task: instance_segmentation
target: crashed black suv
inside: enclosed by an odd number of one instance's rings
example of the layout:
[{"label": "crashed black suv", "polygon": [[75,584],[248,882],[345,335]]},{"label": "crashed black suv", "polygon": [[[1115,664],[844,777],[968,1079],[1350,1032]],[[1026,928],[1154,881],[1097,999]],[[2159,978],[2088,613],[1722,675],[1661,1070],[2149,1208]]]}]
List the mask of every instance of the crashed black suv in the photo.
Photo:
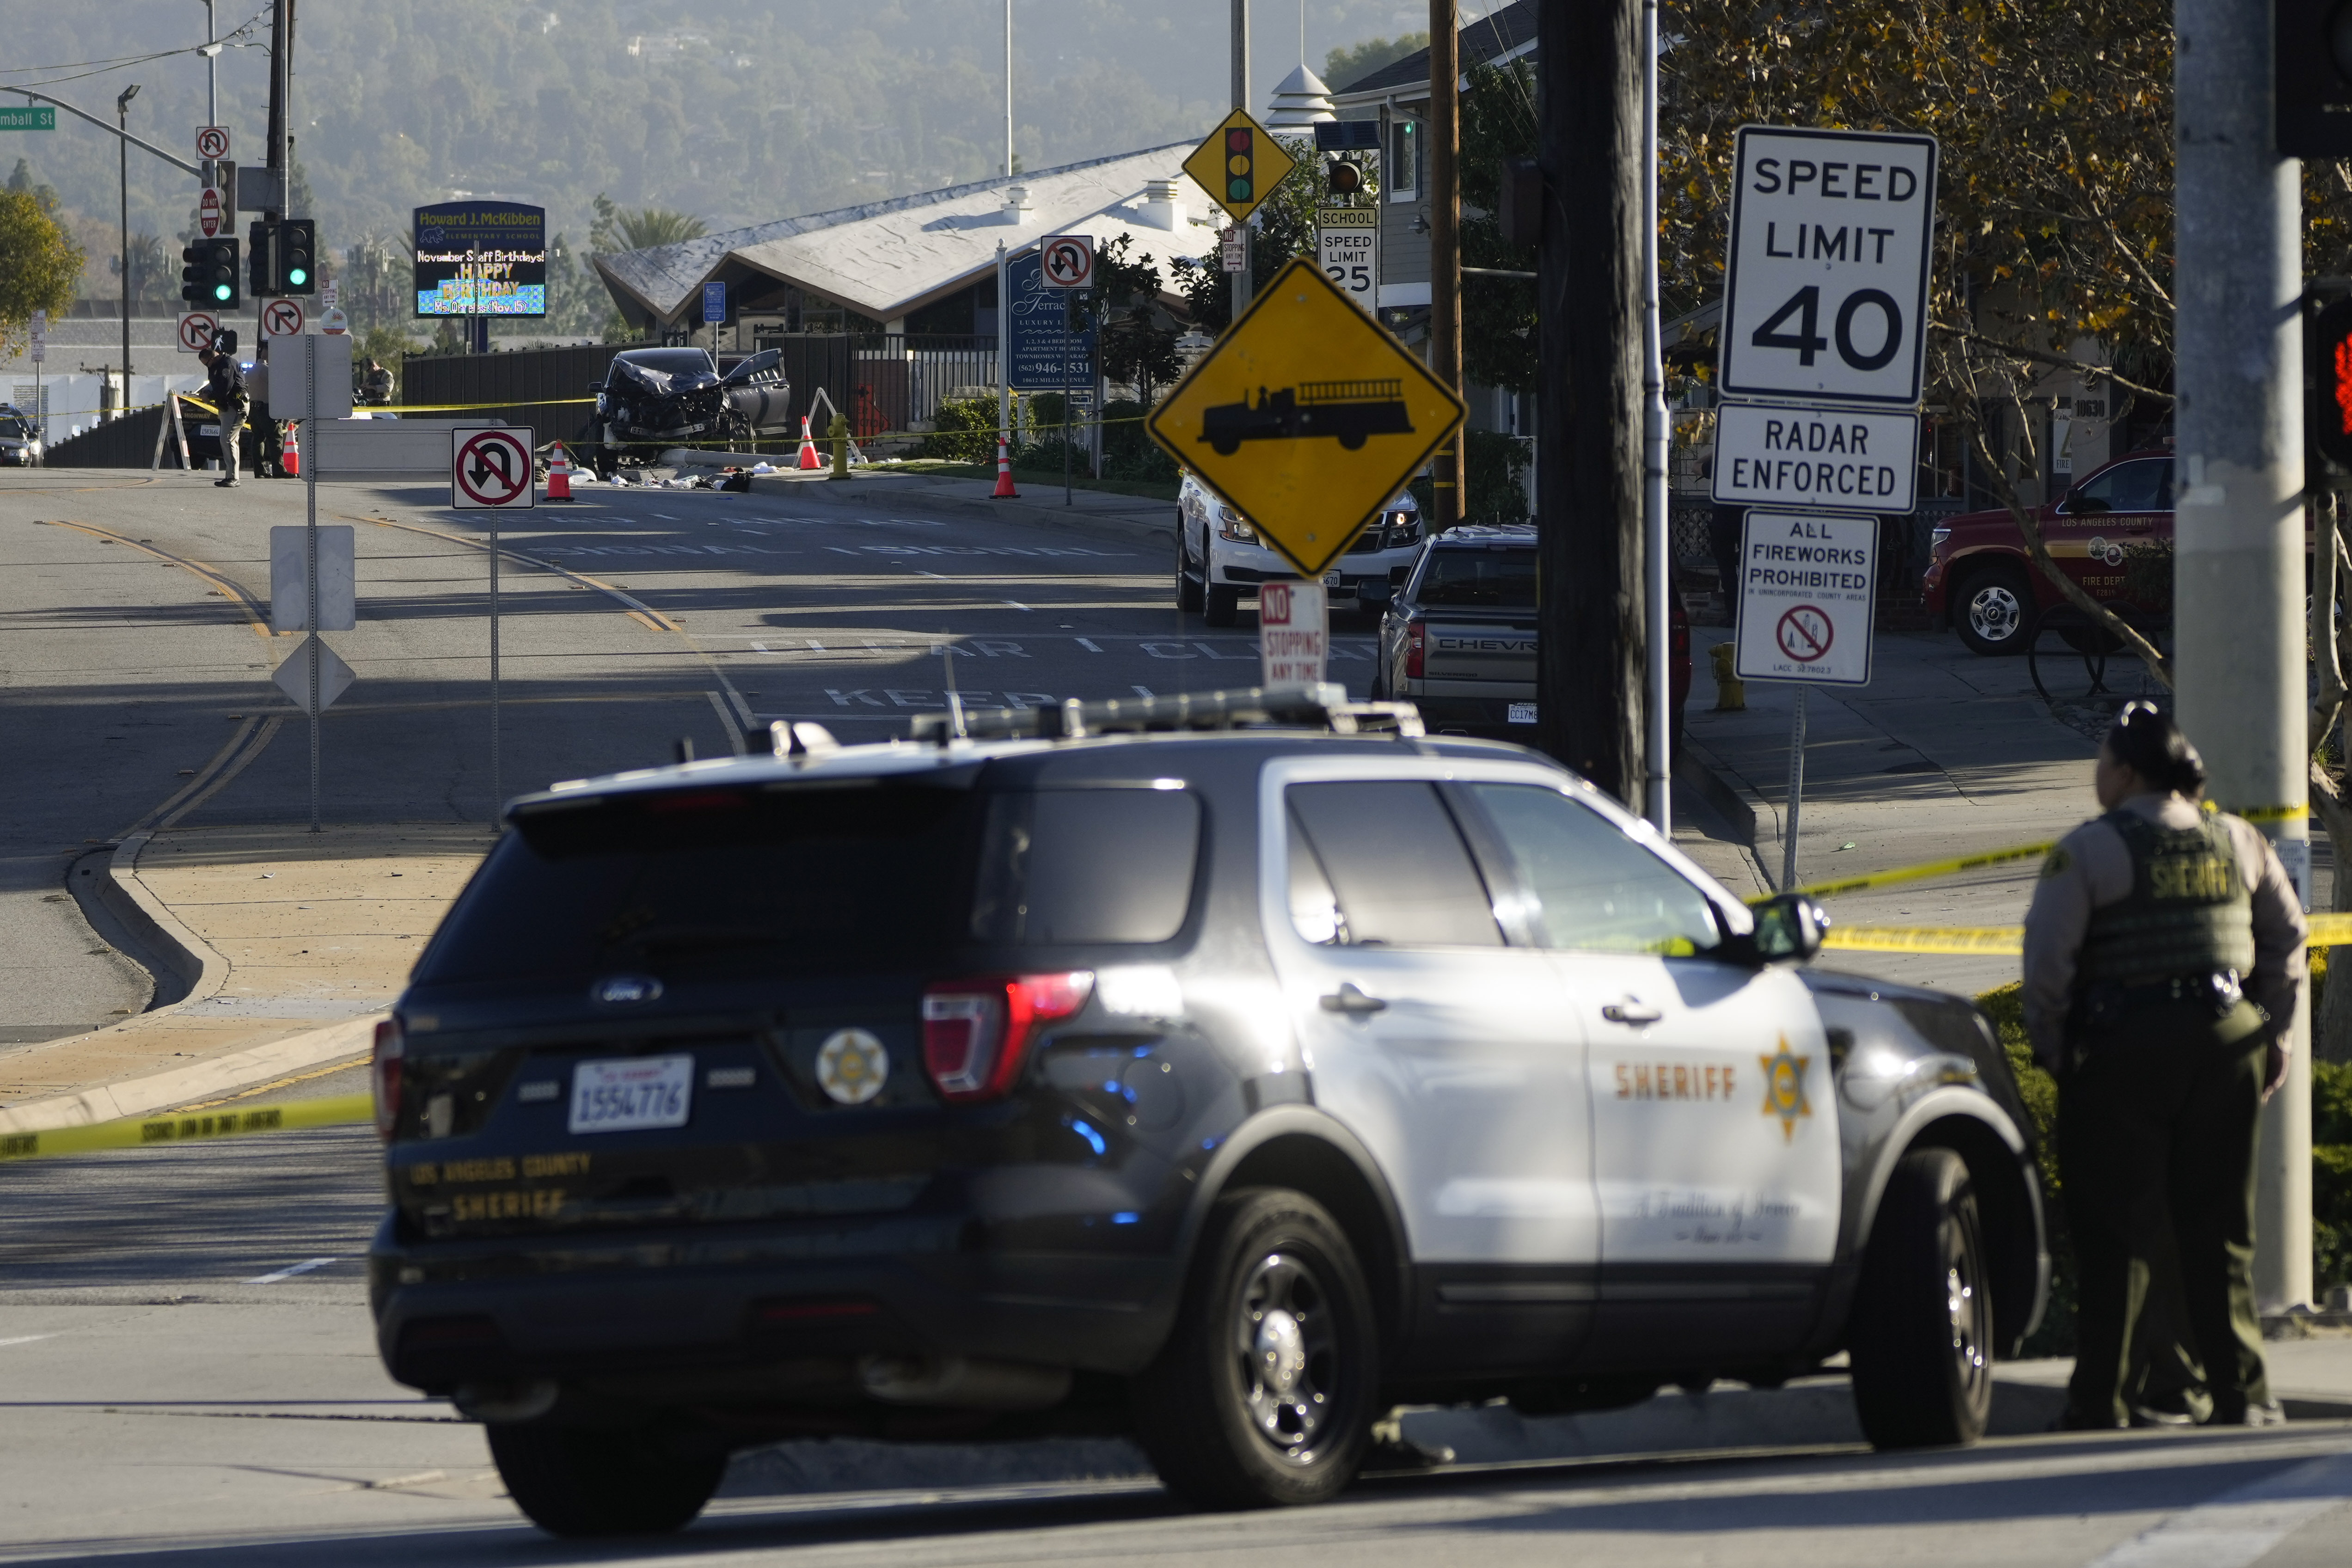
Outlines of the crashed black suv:
[{"label": "crashed black suv", "polygon": [[656,461],[663,448],[683,445],[732,444],[789,428],[791,389],[776,349],[747,355],[722,374],[709,352],[699,347],[628,349],[615,355],[604,380],[587,385],[597,404],[578,441],[583,460],[607,479],[624,460],[641,465]]},{"label": "crashed black suv", "polygon": [[573,782],[515,803],[508,830],[436,934],[377,1044],[376,1079],[391,1205],[369,1258],[380,1351],[393,1375],[481,1421],[510,1494],[544,1528],[581,1535],[678,1527],[711,1495],[731,1449],[794,1435],[932,1436],[1129,1429],[1178,1494],[1210,1508],[1315,1501],[1347,1485],[1393,1405],[1508,1398],[1528,1413],[1608,1406],[1721,1374],[1771,1384],[1848,1351],[1863,1425],[1883,1447],[1970,1442],[1984,1429],[1993,1362],[2032,1329],[2047,1286],[2041,1196],[2014,1081],[1983,1016],[1957,998],[1806,969],[1824,920],[1797,895],[1749,910],[1588,784],[1517,746],[1423,736],[1409,706],[1358,704],[1326,687],[922,718],[913,741],[840,748],[814,726],[776,727],[775,752]]}]

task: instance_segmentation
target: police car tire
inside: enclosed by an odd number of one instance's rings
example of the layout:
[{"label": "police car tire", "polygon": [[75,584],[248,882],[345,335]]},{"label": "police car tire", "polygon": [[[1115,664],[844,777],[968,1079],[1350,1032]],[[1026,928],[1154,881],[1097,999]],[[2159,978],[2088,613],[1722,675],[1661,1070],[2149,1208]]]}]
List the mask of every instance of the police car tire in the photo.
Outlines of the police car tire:
[{"label": "police car tire", "polygon": [[1881,1449],[1970,1445],[1982,1436],[1990,1409],[1993,1312],[1982,1225],[1968,1167],[1952,1150],[1929,1148],[1911,1150],[1897,1164],[1879,1202],[1853,1305],[1848,1337],[1854,1398],[1864,1432]]},{"label": "police car tire", "polygon": [[486,1431],[494,1462],[513,1500],[534,1523],[560,1538],[590,1538],[663,1533],[678,1530],[693,1521],[715,1492],[727,1467],[725,1452],[677,1447],[652,1430],[578,1427],[535,1423],[491,1423]]},{"label": "police car tire", "polygon": [[[1198,1508],[1223,1510],[1318,1503],[1333,1497],[1353,1480],[1367,1451],[1377,1408],[1379,1358],[1371,1301],[1351,1245],[1328,1212],[1308,1196],[1288,1189],[1255,1188],[1222,1195],[1203,1228],[1171,1335],[1158,1359],[1130,1386],[1138,1436],[1164,1484]],[[1269,1267],[1279,1261],[1293,1268],[1282,1300],[1305,1321],[1308,1355],[1301,1381],[1323,1397],[1319,1430],[1307,1447],[1279,1449],[1252,1413],[1254,1394],[1264,1410],[1265,1384],[1255,1384],[1237,1338],[1271,1314],[1251,1309],[1262,1301]]]},{"label": "police car tire", "polygon": [[1237,624],[1240,594],[1238,586],[1208,583],[1205,587],[1203,618],[1205,624],[1213,626],[1230,626]]}]

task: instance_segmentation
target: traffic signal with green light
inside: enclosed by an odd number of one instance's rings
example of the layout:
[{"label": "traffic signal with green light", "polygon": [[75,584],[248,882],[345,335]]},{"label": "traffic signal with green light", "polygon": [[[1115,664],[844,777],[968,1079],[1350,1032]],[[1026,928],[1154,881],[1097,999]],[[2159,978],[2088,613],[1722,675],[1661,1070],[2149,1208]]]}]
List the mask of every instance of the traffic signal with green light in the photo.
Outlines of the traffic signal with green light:
[{"label": "traffic signal with green light", "polygon": [[216,237],[199,240],[183,248],[184,260],[182,298],[197,310],[236,309],[241,301],[238,281],[238,241],[229,237]]},{"label": "traffic signal with green light", "polygon": [[1256,200],[1255,132],[1247,127],[1232,127],[1225,133],[1227,199],[1236,203],[1251,203]]},{"label": "traffic signal with green light", "polygon": [[283,219],[278,226],[275,254],[276,293],[287,296],[310,295],[320,291],[315,259],[315,220],[306,219]]}]

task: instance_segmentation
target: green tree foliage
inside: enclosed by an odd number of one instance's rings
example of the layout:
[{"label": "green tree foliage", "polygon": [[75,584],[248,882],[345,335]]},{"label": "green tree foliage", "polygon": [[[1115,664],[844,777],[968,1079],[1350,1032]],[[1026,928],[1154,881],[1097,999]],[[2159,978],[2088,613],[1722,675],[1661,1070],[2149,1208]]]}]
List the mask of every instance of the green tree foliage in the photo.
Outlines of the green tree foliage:
[{"label": "green tree foliage", "polygon": [[[1538,142],[1533,70],[1522,59],[1499,67],[1481,66],[1470,71],[1470,89],[1462,100],[1459,179],[1463,213],[1460,232],[1461,258],[1464,266],[1507,270],[1534,270],[1538,261],[1536,247],[1514,247],[1503,239],[1498,215],[1501,174],[1506,158],[1536,156]],[[1462,342],[1465,377],[1473,383],[1519,392],[1535,391],[1538,382],[1537,292],[1533,281],[1465,275],[1462,288]]]},{"label": "green tree foliage", "polygon": [[34,191],[16,188],[0,191],[0,354],[14,355],[27,341],[30,318],[37,310],[60,316],[72,303],[75,282],[81,273],[85,258]]},{"label": "green tree foliage", "polygon": [[593,254],[606,254],[677,243],[698,237],[709,232],[703,220],[682,213],[651,206],[635,210],[622,209],[602,192],[593,201],[595,217],[590,235],[590,249]]},{"label": "green tree foliage", "polygon": [[1174,347],[1176,331],[1161,323],[1159,299],[1164,286],[1156,262],[1132,254],[1132,237],[1122,232],[1098,248],[1091,308],[1095,313],[1103,370],[1108,382],[1137,386],[1147,406],[1153,402],[1153,388],[1171,383],[1181,370]]},{"label": "green tree foliage", "polygon": [[[131,296],[136,303],[163,303],[178,300],[178,267],[175,261],[167,261],[163,241],[156,234],[142,231],[132,233],[129,248],[131,282]],[[107,260],[108,271],[120,289],[123,258],[119,250]]]},{"label": "green tree foliage", "polygon": [[1322,78],[1334,89],[1343,89],[1373,72],[1429,47],[1429,33],[1424,31],[1402,34],[1394,38],[1370,37],[1349,47],[1334,47],[1328,52]]}]

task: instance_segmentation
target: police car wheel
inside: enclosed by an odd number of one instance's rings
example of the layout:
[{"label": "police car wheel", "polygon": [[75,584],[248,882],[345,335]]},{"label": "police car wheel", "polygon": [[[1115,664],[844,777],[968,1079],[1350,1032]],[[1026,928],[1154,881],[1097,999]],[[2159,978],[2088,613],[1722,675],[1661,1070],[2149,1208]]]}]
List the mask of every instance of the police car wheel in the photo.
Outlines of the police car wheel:
[{"label": "police car wheel", "polygon": [[514,1501],[533,1522],[554,1535],[572,1539],[674,1532],[693,1521],[717,1489],[728,1461],[723,1449],[680,1445],[652,1430],[573,1427],[536,1423],[492,1423],[486,1428],[493,1460]]},{"label": "police car wheel", "polygon": [[1237,586],[1210,583],[1204,587],[1203,623],[1213,626],[1231,626],[1237,623],[1240,594]]},{"label": "police car wheel", "polygon": [[1376,1415],[1378,1355],[1370,1298],[1351,1246],[1328,1211],[1305,1194],[1285,1189],[1251,1189],[1220,1198],[1204,1230],[1171,1339],[1155,1363],[1132,1385],[1139,1436],[1165,1485],[1198,1508],[1226,1510],[1315,1503],[1328,1500],[1350,1482],[1363,1460]]},{"label": "police car wheel", "polygon": [[1994,1318],[1982,1225],[1967,1164],[1949,1149],[1914,1149],[1896,1165],[1876,1211],[1847,1335],[1856,1406],[1865,1434],[1879,1449],[1969,1445],[1982,1436],[1991,1405]]}]

